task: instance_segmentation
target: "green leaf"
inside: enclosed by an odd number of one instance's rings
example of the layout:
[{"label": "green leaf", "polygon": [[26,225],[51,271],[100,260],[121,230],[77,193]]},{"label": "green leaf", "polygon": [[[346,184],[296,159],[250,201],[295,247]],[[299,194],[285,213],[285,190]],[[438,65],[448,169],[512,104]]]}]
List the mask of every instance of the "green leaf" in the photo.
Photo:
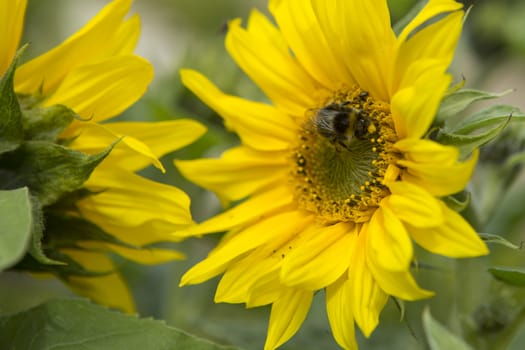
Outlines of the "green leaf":
[{"label": "green leaf", "polygon": [[501,236],[495,234],[485,233],[479,233],[480,238],[486,242],[487,243],[493,243],[503,245],[509,248],[511,248],[517,250],[521,249],[521,247],[507,240]]},{"label": "green leaf", "polygon": [[33,108],[28,110],[24,110],[22,118],[24,132],[26,141],[27,140],[55,141],[62,132],[74,119],[76,115],[72,110],[65,106],[61,105],[56,105],[46,108]]},{"label": "green leaf", "polygon": [[21,51],[19,51],[10,66],[0,80],[0,154],[14,150],[20,145],[23,139],[22,115],[16,94],[15,95],[13,84],[14,75],[18,60]]},{"label": "green leaf", "polygon": [[79,189],[88,178],[97,165],[108,155],[114,145],[109,146],[105,151],[94,155],[87,155],[83,153],[57,144],[41,141],[27,141],[15,151],[5,154],[0,159],[2,166],[6,168],[0,174],[0,183],[9,188],[14,187],[28,186],[32,194],[37,196],[42,206],[46,206],[54,203],[63,195]]},{"label": "green leaf", "polygon": [[492,276],[500,281],[513,286],[525,287],[525,268],[521,267],[492,267],[487,270],[492,274]]},{"label": "green leaf", "polygon": [[423,310],[423,326],[428,343],[431,350],[474,350],[461,339],[452,333],[433,318],[430,313],[428,307]]},{"label": "green leaf", "polygon": [[32,221],[32,216],[31,203],[28,189],[25,187],[8,191],[0,191],[0,271],[13,265],[23,257],[27,249],[31,233]]},{"label": "green leaf", "polygon": [[161,350],[181,349],[202,350],[232,350],[236,348],[221,346],[195,337],[175,328],[167,326],[164,322],[151,319],[140,319],[135,316],[114,312],[84,300],[71,299],[51,301],[19,314],[0,318],[0,344],[7,349],[50,350],[54,349],[67,350],[132,350],[136,349]]},{"label": "green leaf", "polygon": [[439,110],[436,116],[437,123],[439,124],[457,115],[463,111],[474,102],[484,100],[498,98],[503,96],[513,91],[514,90],[508,90],[501,93],[493,93],[471,89],[462,89],[444,97],[443,101],[441,102]]}]

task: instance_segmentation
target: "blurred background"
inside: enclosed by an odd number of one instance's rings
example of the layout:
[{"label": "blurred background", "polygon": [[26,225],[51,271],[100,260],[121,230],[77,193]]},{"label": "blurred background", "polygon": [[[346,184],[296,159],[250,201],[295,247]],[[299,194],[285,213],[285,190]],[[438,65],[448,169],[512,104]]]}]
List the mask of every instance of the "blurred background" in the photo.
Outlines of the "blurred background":
[{"label": "blurred background", "polygon": [[[202,221],[222,209],[215,196],[184,180],[173,166],[173,160],[216,156],[239,141],[236,136],[224,129],[221,119],[181,85],[178,70],[183,67],[200,70],[227,93],[255,99],[264,99],[260,91],[242,73],[228,55],[224,47],[226,23],[233,18],[247,19],[252,8],[267,12],[265,0],[225,0],[135,0],[133,11],[139,13],[142,21],[142,33],[137,53],[151,61],[157,74],[146,95],[119,118],[130,120],[163,120],[192,117],[208,126],[208,133],[194,144],[162,158],[168,174],[162,174],[154,169],[146,169],[142,175],[183,188],[192,197],[192,212],[196,221]],[[512,319],[525,299],[521,289],[505,287],[492,279],[486,271],[487,266],[498,265],[525,266],[524,250],[511,250],[499,245],[490,245],[492,253],[488,258],[457,261],[429,255],[420,249],[416,253],[422,265],[416,275],[423,286],[436,292],[436,297],[430,300],[405,304],[405,320],[401,321],[401,313],[393,301],[389,301],[382,315],[380,326],[367,341],[357,332],[361,349],[417,349],[426,348],[421,325],[421,310],[428,305],[435,318],[457,333],[464,322],[471,324],[470,338],[491,336],[502,330]],[[187,254],[187,260],[158,266],[143,266],[123,261],[120,265],[135,297],[140,316],[151,316],[194,334],[225,344],[230,344],[246,349],[260,349],[264,345],[269,308],[246,309],[243,305],[213,304],[213,297],[217,279],[195,286],[178,288],[180,277],[190,266],[204,258],[221,236],[213,236],[185,241],[175,247]],[[451,71],[456,82],[464,78],[468,87],[498,92],[510,89],[517,90],[496,102],[511,104],[525,110],[525,2],[521,0],[463,1],[467,6],[472,5]],[[503,182],[498,163],[486,157],[487,161],[479,165],[471,186],[472,201],[477,203],[481,219],[478,229],[501,235],[518,244],[524,241],[525,188],[522,171],[515,169]],[[32,43],[23,58],[31,58],[58,44],[77,30],[109,1],[97,0],[29,0],[23,42]],[[4,273],[0,278],[0,312],[9,313],[22,310],[54,297],[71,296],[70,292],[56,280],[37,280],[22,274]],[[325,313],[323,292],[319,292],[307,320],[299,332],[283,349],[336,349]],[[523,152],[523,128],[517,123],[501,144]],[[390,5],[394,23],[414,5],[415,0],[391,0]],[[509,349],[525,349],[525,334],[513,339]],[[485,154],[502,151],[498,147],[486,149]],[[468,315],[466,320],[457,315]]]}]

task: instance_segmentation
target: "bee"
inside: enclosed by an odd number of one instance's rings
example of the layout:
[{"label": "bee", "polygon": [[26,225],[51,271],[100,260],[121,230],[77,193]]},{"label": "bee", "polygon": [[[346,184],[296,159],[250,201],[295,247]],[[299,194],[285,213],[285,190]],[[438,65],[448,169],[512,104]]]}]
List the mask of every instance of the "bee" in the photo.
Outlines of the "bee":
[{"label": "bee", "polygon": [[334,144],[338,144],[348,149],[350,141],[355,138],[360,139],[364,139],[369,132],[371,122],[362,109],[347,106],[347,103],[332,103],[319,109],[313,119],[313,123],[318,133]]}]

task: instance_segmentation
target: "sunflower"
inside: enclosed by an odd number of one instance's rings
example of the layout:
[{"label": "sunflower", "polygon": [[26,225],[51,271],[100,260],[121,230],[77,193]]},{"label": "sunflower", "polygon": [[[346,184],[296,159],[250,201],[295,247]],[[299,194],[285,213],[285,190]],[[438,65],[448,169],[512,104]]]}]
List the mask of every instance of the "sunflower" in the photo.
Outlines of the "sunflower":
[{"label": "sunflower", "polygon": [[[93,171],[81,190],[89,195],[78,196],[73,205],[59,214],[79,218],[95,225],[112,237],[104,240],[82,239],[59,248],[60,254],[67,256],[68,261],[91,273],[58,275],[77,293],[87,296],[100,303],[130,312],[134,310],[133,300],[125,283],[107,253],[115,253],[125,258],[146,264],[154,264],[183,258],[183,254],[172,250],[153,248],[148,245],[164,241],[177,241],[173,234],[177,229],[193,224],[189,210],[189,197],[178,188],[146,179],[135,173],[151,164],[165,172],[158,158],[194,141],[205,131],[203,126],[192,120],[181,120],[158,122],[105,122],[125,110],[144,94],[153,77],[153,68],[147,60],[133,53],[140,34],[140,17],[136,14],[126,18],[133,0],[116,0],[111,2],[77,32],[58,46],[18,67],[15,74],[14,87],[23,108],[45,108],[62,104],[78,115],[58,136],[57,143],[85,154],[98,154],[120,139],[108,156]],[[1,27],[2,33],[0,64],[0,73],[5,72],[16,52],[22,32],[26,1],[0,0]],[[50,241],[52,219],[45,217],[47,225],[43,241]],[[44,216],[52,210],[44,208]]]},{"label": "sunflower", "polygon": [[277,25],[254,9],[245,30],[238,19],[231,21],[226,39],[227,50],[242,69],[263,91],[272,103],[255,102],[223,93],[199,72],[182,69],[182,82],[195,94],[222,117],[227,127],[239,134],[241,145],[226,151],[219,159],[203,159],[175,162],[184,176],[203,187],[216,192],[224,202],[244,201],[224,212],[180,233],[187,236],[229,231],[207,257],[182,276],[181,285],[197,284],[223,273],[215,295],[215,302],[244,303],[249,307],[272,305],[265,349],[275,349],[294,335],[307,315],[315,292],[325,290],[327,312],[334,338],[345,349],[356,349],[354,322],[368,338],[378,324],[379,315],[390,295],[407,301],[430,297],[433,293],[418,286],[410,271],[414,256],[412,240],[431,252],[451,257],[471,257],[487,254],[488,250],[473,228],[456,212],[447,207],[442,198],[462,190],[469,180],[477,159],[477,150],[467,159],[461,159],[457,148],[440,144],[425,137],[451,80],[447,72],[461,31],[464,12],[461,4],[451,0],[431,0],[398,35],[392,31],[387,1],[332,0],[270,0],[269,9]]}]

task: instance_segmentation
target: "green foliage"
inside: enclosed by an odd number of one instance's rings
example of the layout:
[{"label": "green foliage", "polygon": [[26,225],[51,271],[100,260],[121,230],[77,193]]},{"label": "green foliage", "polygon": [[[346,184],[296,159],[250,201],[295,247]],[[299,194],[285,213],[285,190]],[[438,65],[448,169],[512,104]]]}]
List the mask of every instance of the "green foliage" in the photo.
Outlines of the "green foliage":
[{"label": "green foliage", "polygon": [[457,350],[472,350],[472,348],[461,339],[459,338],[444,327],[432,317],[428,308],[423,311],[423,325],[429,346],[431,350],[448,350],[452,349]]},{"label": "green foliage", "polygon": [[24,186],[28,186],[33,194],[38,198],[43,207],[54,203],[64,195],[79,189],[88,178],[95,168],[111,151],[112,145],[102,152],[94,155],[87,155],[83,153],[57,144],[44,141],[26,141],[19,148],[12,152],[4,154],[0,159],[4,172],[0,180],[10,184],[9,188],[16,188]]},{"label": "green foliage", "polygon": [[492,93],[484,91],[472,89],[461,89],[455,90],[454,88],[453,92],[444,97],[443,101],[441,102],[440,107],[436,116],[436,123],[440,124],[452,118],[456,117],[472,104],[479,101],[498,98],[506,95],[513,90],[508,90],[501,93]]},{"label": "green foliage", "polygon": [[521,267],[492,267],[487,270],[492,274],[492,276],[500,281],[513,286],[525,287],[525,268]]},{"label": "green foliage", "polygon": [[483,91],[470,89],[462,89],[455,86],[451,91],[443,100],[434,123],[435,125],[430,134],[432,138],[441,143],[447,145],[452,145],[456,147],[460,150],[462,158],[468,157],[474,150],[484,145],[493,140],[501,134],[509,122],[520,121],[525,121],[525,114],[522,113],[519,108],[507,105],[494,105],[475,112],[466,117],[462,118],[462,114],[474,103],[479,101],[498,98],[508,94],[511,90],[500,93],[491,93]]},{"label": "green foliage", "polygon": [[42,108],[36,107],[24,110],[23,121],[23,126],[26,140],[41,141],[56,141],[59,135],[77,116],[72,110],[62,105],[55,105],[50,107]]},{"label": "green foliage", "polygon": [[[63,277],[69,274],[86,275],[94,275],[66,256],[53,249],[49,243],[64,239],[65,233],[53,240],[50,236],[53,232],[47,229],[47,212],[50,206],[55,205],[80,189],[96,167],[112,151],[113,145],[108,145],[105,151],[92,155],[87,155],[59,144],[59,136],[77,116],[73,111],[66,107],[58,105],[44,108],[38,106],[39,100],[29,96],[19,96],[14,92],[13,79],[18,55],[0,81],[0,185],[2,209],[0,269],[12,268],[54,272]],[[108,240],[108,235],[92,229],[92,226],[86,226],[86,231],[78,230],[78,224],[71,227],[61,227],[59,231],[68,230],[70,241],[84,234],[84,238]],[[75,209],[71,204],[68,210]],[[85,235],[88,230],[91,235]]]},{"label": "green foliage", "polygon": [[446,204],[449,208],[453,209],[454,211],[461,212],[467,208],[470,205],[471,201],[471,197],[470,193],[466,191],[465,191],[460,192],[460,193],[442,198],[442,199]]},{"label": "green foliage", "polygon": [[42,264],[51,265],[59,265],[64,264],[63,262],[49,258],[44,252],[43,242],[44,236],[44,224],[43,211],[41,206],[37,198],[33,196],[32,201],[32,210],[33,214],[32,233],[31,243],[29,247],[28,253],[38,262]]},{"label": "green foliage", "polygon": [[4,269],[10,267],[23,257],[31,236],[32,214],[31,203],[27,186],[19,189],[7,191],[0,191],[0,218],[2,218],[0,222],[0,269]]},{"label": "green foliage", "polygon": [[502,245],[508,248],[514,249],[516,250],[520,249],[520,246],[518,246],[509,241],[503,237],[495,234],[481,233],[479,233],[480,237],[487,243],[493,243]]},{"label": "green foliage", "polygon": [[49,350],[59,348],[65,350],[76,350],[81,348],[87,350],[132,350],[136,349],[161,350],[181,349],[204,350],[234,350],[234,348],[221,346],[195,337],[175,328],[167,326],[164,322],[151,319],[140,319],[135,316],[113,312],[83,300],[58,300],[51,301],[19,314],[0,318],[0,344],[7,349]]},{"label": "green foliage", "polygon": [[108,234],[95,224],[80,217],[69,216],[54,212],[50,212],[46,217],[46,230],[48,234],[48,238],[46,242],[48,246],[53,248],[68,247],[76,247],[76,243],[79,241],[99,241],[118,245],[131,248],[136,248],[136,247],[120,240],[116,237]]},{"label": "green foliage", "polygon": [[20,109],[16,95],[13,88],[13,84],[14,74],[18,58],[17,56],[0,80],[0,154],[16,149],[20,144],[23,138],[22,118]]},{"label": "green foliage", "polygon": [[439,129],[435,135],[436,140],[443,144],[457,146],[460,150],[462,155],[466,156],[471,153],[474,149],[481,147],[497,137],[504,129],[510,121],[525,121],[525,116],[518,108],[505,105],[495,105],[473,114],[466,118],[462,121],[455,125],[449,125],[446,122],[444,127]]}]

